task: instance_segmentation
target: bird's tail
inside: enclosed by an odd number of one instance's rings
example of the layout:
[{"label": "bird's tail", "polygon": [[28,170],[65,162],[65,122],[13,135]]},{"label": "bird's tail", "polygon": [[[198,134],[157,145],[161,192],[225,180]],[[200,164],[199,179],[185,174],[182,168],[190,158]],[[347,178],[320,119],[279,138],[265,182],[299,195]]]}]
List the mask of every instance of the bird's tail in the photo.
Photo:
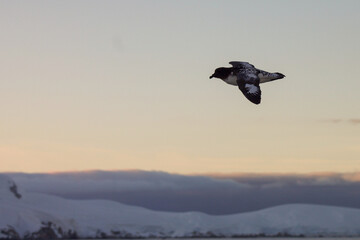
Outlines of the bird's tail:
[{"label": "bird's tail", "polygon": [[271,73],[264,71],[260,71],[259,75],[258,75],[260,79],[260,83],[263,83],[276,80],[279,79],[281,79],[285,77],[286,76],[282,74],[277,72],[275,73]]}]

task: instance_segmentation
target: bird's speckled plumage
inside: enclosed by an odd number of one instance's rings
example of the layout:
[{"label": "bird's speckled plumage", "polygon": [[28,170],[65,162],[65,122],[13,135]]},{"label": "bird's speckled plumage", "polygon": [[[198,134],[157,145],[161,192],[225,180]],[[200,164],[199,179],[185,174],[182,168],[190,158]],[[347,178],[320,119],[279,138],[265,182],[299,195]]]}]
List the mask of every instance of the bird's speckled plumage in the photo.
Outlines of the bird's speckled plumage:
[{"label": "bird's speckled plumage", "polygon": [[246,98],[255,104],[259,104],[261,101],[261,90],[259,84],[275,80],[284,78],[285,75],[278,73],[270,73],[256,68],[251,64],[247,62],[232,61],[228,63],[232,65],[231,69],[222,67],[216,69],[214,74],[210,78],[216,77],[221,79],[225,82],[232,85],[238,86]]}]

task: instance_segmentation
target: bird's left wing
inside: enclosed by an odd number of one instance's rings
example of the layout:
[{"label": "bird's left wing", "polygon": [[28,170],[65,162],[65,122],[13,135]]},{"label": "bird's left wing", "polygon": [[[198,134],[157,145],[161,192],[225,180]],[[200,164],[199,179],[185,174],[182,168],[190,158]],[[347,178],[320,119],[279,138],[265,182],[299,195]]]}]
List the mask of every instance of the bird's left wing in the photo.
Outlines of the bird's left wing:
[{"label": "bird's left wing", "polygon": [[239,88],[247,99],[253,103],[256,104],[260,104],[261,100],[261,90],[259,84],[260,83],[246,83],[243,81],[237,81],[238,86]]},{"label": "bird's left wing", "polygon": [[247,62],[236,61],[232,61],[228,63],[230,64],[235,68],[247,68],[247,69],[251,68],[255,68],[254,65],[251,64]]}]

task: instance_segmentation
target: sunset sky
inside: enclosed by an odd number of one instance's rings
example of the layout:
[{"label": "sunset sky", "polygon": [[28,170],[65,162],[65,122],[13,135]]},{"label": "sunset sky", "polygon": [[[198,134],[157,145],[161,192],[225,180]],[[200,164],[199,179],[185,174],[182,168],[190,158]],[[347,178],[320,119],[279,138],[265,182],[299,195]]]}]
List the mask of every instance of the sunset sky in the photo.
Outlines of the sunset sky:
[{"label": "sunset sky", "polygon": [[[155,170],[184,174],[207,173],[259,172],[263,173],[354,172],[360,170],[360,1],[320,1],[214,1],[208,0],[196,1],[14,1],[0,1],[0,110],[0,172],[47,172],[132,169]],[[262,104],[255,105],[246,100],[237,87],[228,85],[218,79],[208,79],[216,67],[227,66],[229,61],[248,61],[261,69],[285,74],[287,78],[262,85]]]}]

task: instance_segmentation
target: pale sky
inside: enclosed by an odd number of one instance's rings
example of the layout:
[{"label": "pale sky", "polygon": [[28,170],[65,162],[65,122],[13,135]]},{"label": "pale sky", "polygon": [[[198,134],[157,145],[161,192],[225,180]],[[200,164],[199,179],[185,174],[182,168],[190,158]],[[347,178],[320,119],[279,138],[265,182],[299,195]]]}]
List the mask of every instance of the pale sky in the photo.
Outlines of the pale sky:
[{"label": "pale sky", "polygon": [[[280,172],[319,172],[323,171],[344,172],[360,171],[360,1],[208,1],[0,1],[0,110],[0,171],[46,172],[73,171],[95,169],[109,170],[128,169],[157,170],[179,173]],[[233,60],[250,62],[260,69],[286,74],[286,78],[278,81],[262,84],[262,103],[258,106],[247,101],[238,89],[217,79],[208,79],[216,67],[225,66]]]}]

